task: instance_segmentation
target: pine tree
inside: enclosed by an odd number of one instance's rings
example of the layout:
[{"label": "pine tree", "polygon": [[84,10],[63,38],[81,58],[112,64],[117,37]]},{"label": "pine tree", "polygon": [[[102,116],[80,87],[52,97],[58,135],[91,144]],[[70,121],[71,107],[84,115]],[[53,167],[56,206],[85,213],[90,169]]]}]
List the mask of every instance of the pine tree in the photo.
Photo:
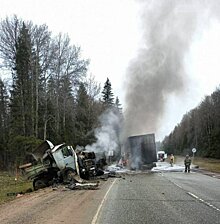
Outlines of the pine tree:
[{"label": "pine tree", "polygon": [[31,107],[32,109],[32,93],[31,89],[32,87],[31,64],[31,41],[30,37],[29,32],[24,23],[20,33],[16,46],[16,54],[15,58],[16,64],[14,69],[15,73],[13,79],[13,88],[11,92],[11,110],[12,128],[12,132],[16,134],[16,135],[21,134],[19,135],[29,136],[33,134],[32,112]]},{"label": "pine tree", "polygon": [[91,114],[90,99],[85,87],[83,83],[81,83],[78,91],[76,103],[76,134],[77,144],[81,145],[82,146],[86,146],[87,144],[91,144],[94,140],[94,136],[92,130],[93,122],[92,122],[90,114]]},{"label": "pine tree", "polygon": [[8,107],[9,103],[8,99],[9,99],[6,87],[4,82],[0,79],[0,159],[1,163],[0,165],[0,169],[4,169],[8,165],[7,162],[7,146],[9,135],[9,112]]},{"label": "pine tree", "polygon": [[122,108],[120,103],[119,100],[118,96],[117,95],[115,102],[115,106],[117,110],[121,113],[122,113]]},{"label": "pine tree", "polygon": [[111,82],[110,81],[108,77],[104,85],[104,87],[102,93],[102,99],[104,103],[104,104],[106,107],[110,107],[113,106],[114,102],[114,96],[112,92]]},{"label": "pine tree", "polygon": [[6,143],[8,134],[8,116],[9,118],[8,109],[8,96],[6,88],[4,83],[0,78],[0,141],[2,144],[3,145]]}]

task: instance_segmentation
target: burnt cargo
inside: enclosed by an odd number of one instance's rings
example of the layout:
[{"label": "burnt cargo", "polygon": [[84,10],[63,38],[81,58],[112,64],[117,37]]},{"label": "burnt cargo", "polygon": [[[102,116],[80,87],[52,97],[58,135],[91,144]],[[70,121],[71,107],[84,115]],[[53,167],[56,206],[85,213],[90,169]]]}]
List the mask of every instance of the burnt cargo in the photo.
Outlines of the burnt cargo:
[{"label": "burnt cargo", "polygon": [[133,136],[128,137],[128,144],[129,156],[130,168],[133,169],[148,169],[153,167],[155,162],[157,161],[156,150],[155,135],[153,134],[147,134],[143,135]]}]

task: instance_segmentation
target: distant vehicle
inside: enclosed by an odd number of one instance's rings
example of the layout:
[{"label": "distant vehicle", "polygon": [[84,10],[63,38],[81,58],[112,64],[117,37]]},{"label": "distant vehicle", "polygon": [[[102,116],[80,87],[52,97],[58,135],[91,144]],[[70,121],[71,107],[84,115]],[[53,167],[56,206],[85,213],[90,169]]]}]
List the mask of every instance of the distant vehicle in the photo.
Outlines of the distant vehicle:
[{"label": "distant vehicle", "polygon": [[165,151],[158,151],[157,153],[157,157],[158,161],[164,162],[167,157],[167,153],[166,155]]}]

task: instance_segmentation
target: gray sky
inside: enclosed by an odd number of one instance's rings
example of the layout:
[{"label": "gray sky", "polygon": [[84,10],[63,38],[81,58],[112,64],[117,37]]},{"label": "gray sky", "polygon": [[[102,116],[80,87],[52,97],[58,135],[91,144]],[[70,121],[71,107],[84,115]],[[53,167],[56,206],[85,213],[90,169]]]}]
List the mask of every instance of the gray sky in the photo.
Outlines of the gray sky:
[{"label": "gray sky", "polygon": [[[126,110],[125,91],[125,81],[131,61],[136,58],[140,48],[147,47],[144,38],[144,33],[142,16],[142,6],[141,1],[127,0],[33,0],[0,0],[0,15],[1,19],[14,14],[23,19],[32,21],[36,24],[47,24],[54,35],[60,32],[69,34],[73,44],[80,45],[82,49],[83,57],[91,59],[90,72],[101,83],[102,87],[108,76],[112,84],[113,92],[118,97]],[[220,25],[218,20],[213,18],[205,28],[204,27],[193,35],[188,50],[184,56],[182,63],[185,71],[185,79],[187,84],[184,91],[177,94],[171,94],[167,95],[166,102],[164,109],[164,116],[160,118],[160,127],[156,130],[151,130],[156,132],[156,139],[160,140],[173,129],[176,124],[181,121],[183,114],[199,104],[199,103],[206,94],[211,94],[219,84],[220,60]]]}]

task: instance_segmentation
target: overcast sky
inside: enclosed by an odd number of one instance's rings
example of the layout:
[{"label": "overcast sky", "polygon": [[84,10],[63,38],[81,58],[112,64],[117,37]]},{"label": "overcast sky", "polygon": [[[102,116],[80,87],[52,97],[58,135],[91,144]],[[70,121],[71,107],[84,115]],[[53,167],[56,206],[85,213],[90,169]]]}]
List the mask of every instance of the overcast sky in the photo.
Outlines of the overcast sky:
[{"label": "overcast sky", "polygon": [[[83,57],[91,59],[89,72],[96,77],[103,87],[107,77],[110,79],[115,96],[118,96],[125,109],[126,107],[124,85],[124,81],[126,77],[126,70],[131,60],[136,57],[138,50],[143,44],[142,39],[141,6],[140,1],[128,0],[28,0],[0,0],[0,15],[1,19],[15,14],[20,18],[33,21],[34,24],[47,24],[49,28],[55,36],[60,32],[69,34],[73,44],[80,45],[82,49]],[[195,34],[189,51],[184,59],[185,69],[187,74],[188,84],[185,92],[177,96],[173,95],[168,97],[164,117],[161,121],[161,127],[156,133],[156,138],[160,140],[172,130],[176,124],[180,122],[183,114],[198,105],[205,95],[212,93],[219,84],[220,64],[220,25],[218,20],[213,19],[208,26],[197,34]]]}]

